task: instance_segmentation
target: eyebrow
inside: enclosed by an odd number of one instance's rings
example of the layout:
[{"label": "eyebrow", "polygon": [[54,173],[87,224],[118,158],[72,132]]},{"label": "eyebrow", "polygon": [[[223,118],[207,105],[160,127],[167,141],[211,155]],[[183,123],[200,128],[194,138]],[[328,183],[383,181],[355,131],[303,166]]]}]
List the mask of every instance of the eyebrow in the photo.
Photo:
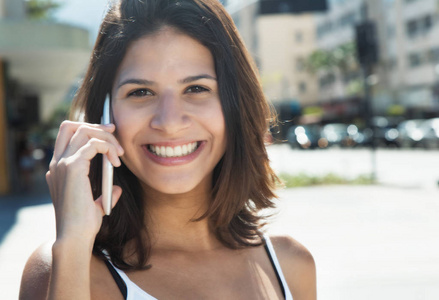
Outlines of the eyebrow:
[{"label": "eyebrow", "polygon": [[202,79],[208,79],[217,81],[215,80],[218,80],[214,77],[210,75],[206,74],[201,74],[199,75],[186,77],[178,82],[184,84],[188,83]]},{"label": "eyebrow", "polygon": [[[153,85],[157,83],[151,80],[134,78],[130,78],[128,79],[123,81],[118,85],[118,89],[124,85],[128,84],[147,85]],[[179,81],[177,81],[181,84],[185,84],[196,81],[202,79],[218,80],[216,78],[210,75],[206,74],[199,74],[201,75],[189,76]]]}]

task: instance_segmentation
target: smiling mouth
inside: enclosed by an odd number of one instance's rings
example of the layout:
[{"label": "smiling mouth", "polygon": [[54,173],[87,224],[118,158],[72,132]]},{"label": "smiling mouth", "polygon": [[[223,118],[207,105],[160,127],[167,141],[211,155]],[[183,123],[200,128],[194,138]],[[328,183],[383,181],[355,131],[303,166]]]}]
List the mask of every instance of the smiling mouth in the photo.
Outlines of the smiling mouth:
[{"label": "smiling mouth", "polygon": [[167,158],[177,157],[181,157],[186,156],[191,154],[197,150],[201,143],[202,142],[191,142],[193,143],[188,143],[183,145],[173,146],[175,147],[168,146],[164,146],[149,144],[147,146],[148,151],[157,156]]}]

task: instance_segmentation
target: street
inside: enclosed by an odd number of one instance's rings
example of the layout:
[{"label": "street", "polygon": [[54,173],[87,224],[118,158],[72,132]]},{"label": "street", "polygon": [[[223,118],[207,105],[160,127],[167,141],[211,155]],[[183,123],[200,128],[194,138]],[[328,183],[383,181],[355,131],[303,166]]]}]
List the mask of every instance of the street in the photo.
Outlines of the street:
[{"label": "street", "polygon": [[[378,150],[376,157],[378,185],[368,186],[324,186],[289,189],[279,191],[279,202],[267,232],[274,234],[282,233],[290,235],[306,246],[312,253],[316,262],[318,281],[318,299],[355,299],[418,299],[427,300],[439,299],[439,196],[438,179],[439,153],[435,151]],[[54,238],[54,216],[48,195],[41,194],[36,197],[5,197],[0,200],[0,233],[0,277],[1,299],[17,299],[20,278],[26,259],[40,243]],[[274,145],[268,150],[274,168],[279,172],[324,174],[330,172],[353,177],[370,172],[370,151],[362,149],[348,150],[332,149],[325,151],[291,151],[287,145]]]}]

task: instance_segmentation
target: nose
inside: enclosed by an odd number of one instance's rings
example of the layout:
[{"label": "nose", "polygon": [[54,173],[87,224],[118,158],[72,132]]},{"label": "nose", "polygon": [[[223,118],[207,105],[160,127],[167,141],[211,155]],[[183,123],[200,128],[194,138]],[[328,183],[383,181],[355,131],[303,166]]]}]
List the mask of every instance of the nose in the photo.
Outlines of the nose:
[{"label": "nose", "polygon": [[191,121],[189,116],[185,110],[185,103],[177,96],[171,93],[167,93],[162,95],[159,100],[156,109],[155,113],[151,121],[151,127],[154,129],[159,130],[167,134],[172,134],[177,133],[182,130],[190,126]]}]

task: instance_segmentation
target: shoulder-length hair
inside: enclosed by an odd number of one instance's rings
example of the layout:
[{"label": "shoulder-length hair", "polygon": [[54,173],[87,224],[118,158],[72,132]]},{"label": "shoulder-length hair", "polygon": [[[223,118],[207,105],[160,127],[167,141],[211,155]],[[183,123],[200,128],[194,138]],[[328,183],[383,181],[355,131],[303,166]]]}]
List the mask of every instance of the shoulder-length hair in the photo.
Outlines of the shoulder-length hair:
[{"label": "shoulder-length hair", "polygon": [[[259,214],[260,209],[273,207],[274,190],[278,179],[270,167],[264,142],[272,112],[264,96],[259,79],[257,69],[244,45],[232,20],[218,0],[121,0],[110,8],[102,23],[89,66],[81,87],[75,99],[72,112],[82,112],[85,122],[99,123],[105,97],[111,91],[116,72],[130,44],[140,38],[156,32],[165,26],[173,28],[197,40],[211,51],[214,60],[220,99],[225,120],[227,143],[225,154],[215,168],[212,185],[211,201],[207,210],[199,220],[207,218],[218,239],[226,246],[234,249],[244,247],[260,245],[263,219]],[[95,242],[95,253],[101,253],[104,248],[116,266],[125,269],[146,267],[150,254],[150,239],[144,223],[145,215],[142,191],[138,180],[124,164],[115,170],[115,184],[122,186],[123,193],[119,202],[109,217],[105,217]],[[99,155],[91,163],[90,178],[95,199],[101,194],[101,165]],[[134,246],[135,252],[135,262],[128,263],[124,249],[128,242]]]}]

